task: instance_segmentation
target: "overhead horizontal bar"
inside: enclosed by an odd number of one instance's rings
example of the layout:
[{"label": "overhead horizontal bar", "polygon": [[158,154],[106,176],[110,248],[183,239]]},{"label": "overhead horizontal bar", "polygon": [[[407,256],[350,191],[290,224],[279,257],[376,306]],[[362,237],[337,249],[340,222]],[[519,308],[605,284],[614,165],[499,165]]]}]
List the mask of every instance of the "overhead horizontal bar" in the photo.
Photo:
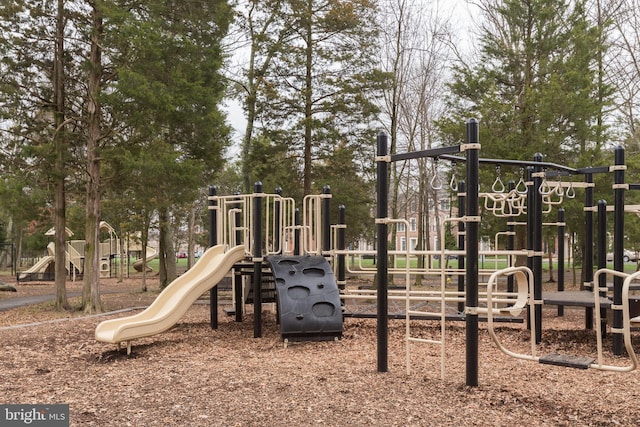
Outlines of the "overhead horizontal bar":
[{"label": "overhead horizontal bar", "polygon": [[404,153],[396,154],[391,155],[391,160],[392,162],[404,160],[422,158],[426,157],[437,158],[448,154],[455,153],[459,153],[461,150],[460,144],[455,146],[450,146],[424,150]]}]

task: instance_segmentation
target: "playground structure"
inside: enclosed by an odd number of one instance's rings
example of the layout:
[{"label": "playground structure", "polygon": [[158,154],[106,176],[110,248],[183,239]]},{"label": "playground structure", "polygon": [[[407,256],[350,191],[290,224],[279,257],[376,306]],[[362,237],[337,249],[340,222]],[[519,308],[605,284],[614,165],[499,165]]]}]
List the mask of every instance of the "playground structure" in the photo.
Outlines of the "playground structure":
[{"label": "playground structure", "polygon": [[[385,238],[388,234],[388,225],[398,220],[388,218],[386,180],[389,164],[401,160],[429,158],[466,163],[466,182],[460,181],[458,190],[459,220],[458,246],[463,252],[457,272],[446,272],[458,275],[458,288],[465,291],[464,311],[466,326],[467,386],[477,386],[478,348],[478,321],[480,315],[486,315],[490,334],[500,350],[512,356],[541,363],[572,367],[619,371],[634,370],[638,365],[631,341],[631,328],[639,323],[638,317],[631,317],[629,308],[630,290],[638,275],[623,273],[624,211],[639,212],[639,206],[624,206],[625,191],[640,189],[639,184],[626,184],[624,180],[625,164],[623,147],[616,147],[614,166],[576,169],[543,161],[539,153],[531,162],[505,159],[483,159],[479,158],[478,122],[472,119],[467,124],[466,142],[462,145],[393,155],[388,154],[386,134],[379,134],[377,147],[378,187],[378,267],[377,271],[378,307],[378,371],[387,371],[387,342],[388,266],[387,261],[389,253]],[[584,306],[587,329],[597,324],[597,361],[589,357],[553,354],[542,356],[536,355],[536,345],[542,341],[542,308],[544,304],[559,306],[560,316],[563,306]],[[527,310],[531,333],[531,354],[522,354],[511,351],[502,346],[493,327],[494,317],[501,312],[493,295],[500,276],[519,277],[518,282],[523,282],[522,274],[528,276]],[[565,292],[562,274],[564,270],[564,210],[559,208],[557,222],[543,223],[543,215],[562,203],[564,197],[575,198],[575,188],[583,188],[585,195],[585,217],[584,292]],[[506,244],[509,266],[503,270],[494,271],[485,283],[487,291],[483,296],[479,291],[479,279],[487,274],[479,269],[479,224],[482,214],[490,214],[507,219]],[[606,269],[606,203],[601,200],[596,208],[593,202],[594,189],[593,174],[613,172],[614,212],[614,270]],[[558,227],[558,292],[542,294],[542,226]],[[632,362],[627,366],[604,364],[602,337],[606,321],[605,306],[612,311],[613,355],[622,355],[623,346]],[[516,273],[512,263],[515,255],[522,254],[513,247],[516,225],[526,225],[526,267]],[[481,164],[495,165],[498,173],[490,192],[480,193],[479,170]],[[517,185],[511,181],[506,189],[500,180],[499,167],[505,165],[521,168],[521,180]],[[594,272],[593,260],[595,211],[598,215],[597,247],[598,269]],[[584,176],[584,182],[562,182],[562,177]],[[444,320],[441,340],[426,340],[444,345]],[[442,250],[441,257],[460,252]],[[516,217],[526,214],[526,222],[517,222]],[[513,292],[513,282],[508,279],[507,290]],[[606,277],[613,278],[613,286],[608,286]],[[407,342],[412,340],[407,325]],[[524,288],[516,293],[524,298]],[[481,295],[485,301],[485,307],[480,306]],[[445,297],[443,276],[442,296]]]},{"label": "playground structure", "polygon": [[[114,267],[112,260],[122,255],[120,240],[117,236],[113,227],[105,221],[100,221],[100,231],[109,233],[109,238],[102,240],[99,244],[99,273],[102,278],[112,277]],[[30,268],[16,274],[17,282],[40,281],[52,281],[55,277],[55,244],[51,241],[47,246],[47,255],[41,258]],[[84,274],[85,240],[68,240],[65,244],[65,264],[68,275],[74,281]],[[156,257],[157,253],[155,249],[147,246],[147,262]],[[132,266],[138,271],[142,270],[142,259],[137,259]],[[55,233],[55,229],[51,228],[44,234],[52,237]],[[65,232],[68,237],[73,236],[73,232],[67,228]]]},{"label": "playground structure", "polygon": [[[217,255],[203,256],[193,268],[193,275],[172,283],[148,309],[138,315],[101,323],[96,330],[96,340],[118,344],[125,343],[131,352],[131,340],[160,333],[173,325],[198,296],[210,289],[211,328],[216,328],[218,315],[218,284],[226,277],[231,277],[236,319],[241,322],[245,303],[254,305],[254,338],[262,335],[262,303],[276,301],[282,338],[285,343],[290,340],[335,339],[341,337],[343,317],[354,315],[343,305],[346,301],[375,300],[378,335],[377,371],[387,372],[387,350],[389,301],[405,302],[407,372],[410,368],[410,346],[415,341],[441,345],[441,373],[444,377],[446,321],[454,317],[466,322],[466,385],[477,386],[479,321],[486,320],[491,338],[499,349],[510,356],[542,363],[571,367],[629,372],[637,367],[637,359],[631,343],[631,328],[640,324],[640,318],[632,316],[629,308],[630,292],[640,275],[623,273],[624,211],[638,212],[640,207],[624,206],[624,191],[640,189],[640,184],[624,184],[624,149],[615,149],[615,165],[608,167],[575,168],[544,162],[539,154],[531,161],[479,158],[478,121],[467,122],[467,141],[461,145],[414,152],[388,155],[386,134],[378,134],[376,163],[378,174],[376,225],[378,238],[376,252],[346,250],[345,241],[345,207],[339,206],[339,224],[332,225],[329,220],[331,194],[327,187],[322,195],[305,196],[301,209],[296,208],[295,201],[280,194],[264,194],[258,182],[252,195],[218,196],[212,186],[209,197],[210,223],[210,244]],[[466,164],[466,180],[460,180],[452,190],[458,197],[458,217],[446,220],[457,225],[458,248],[418,251],[407,246],[405,251],[388,250],[389,225],[407,221],[388,217],[388,167],[394,161],[428,158],[453,161]],[[558,306],[559,316],[564,306],[584,306],[586,326],[596,325],[597,358],[567,355],[536,355],[536,348],[542,337],[542,308],[544,304]],[[561,207],[563,198],[576,198],[576,190],[584,190],[585,220],[584,291],[564,292],[564,211]],[[504,347],[494,329],[494,323],[502,317],[517,317],[526,312],[531,336],[530,354],[514,352]],[[553,226],[558,228],[558,292],[542,293],[542,226]],[[480,250],[478,231],[482,214],[505,218],[507,226],[505,249]],[[505,186],[498,175],[489,192],[480,193],[479,170],[481,164],[521,168],[521,181]],[[593,202],[593,174],[614,172],[614,206],[610,209],[601,201],[596,208]],[[605,363],[602,336],[606,323],[606,310],[612,310],[613,354],[620,355],[626,350],[631,364],[626,366]],[[440,320],[440,339],[424,339],[411,336],[410,320],[415,318]],[[606,269],[606,215],[609,209],[614,212],[614,270]],[[346,276],[350,273],[376,275],[376,285],[374,290],[357,290],[346,287]],[[413,289],[411,279],[417,275],[432,276],[440,281],[437,289]],[[593,267],[594,215],[598,213],[598,268]],[[389,274],[405,276],[405,289],[389,289]],[[515,249],[516,227],[526,228],[526,248]],[[494,268],[480,268],[479,257],[496,259]],[[542,217],[557,208],[558,221],[544,223]],[[376,267],[363,267],[362,258],[376,256]],[[457,256],[457,268],[448,268],[443,261],[450,256]],[[413,267],[409,261],[420,256],[427,259],[423,267]],[[527,266],[515,266],[517,256],[526,257]],[[360,268],[350,270],[346,262],[348,255]],[[457,282],[457,290],[451,290],[447,279],[453,277]],[[498,258],[507,260],[507,268],[496,268]],[[584,176],[584,182],[574,182],[573,176]],[[263,288],[270,279],[274,289]],[[613,286],[607,286],[607,277],[613,280]],[[452,316],[451,303],[458,309]]]},{"label": "playground structure", "polygon": [[[249,296],[254,306],[254,337],[262,336],[262,312],[263,296],[269,296],[264,302],[277,302],[281,336],[285,344],[290,341],[339,339],[342,335],[342,314],[338,286],[332,268],[323,253],[329,254],[331,234],[321,232],[330,229],[328,210],[329,193],[304,198],[303,225],[293,199],[283,197],[279,194],[269,195],[262,193],[261,184],[256,184],[256,193],[248,195],[216,196],[213,186],[209,197],[210,221],[210,247],[191,269],[167,286],[152,305],[139,314],[120,319],[104,321],[97,326],[95,336],[97,340],[118,345],[126,343],[127,353],[131,353],[131,340],[158,334],[173,326],[191,305],[206,291],[210,291],[211,327],[217,327],[218,307],[218,284],[233,270],[236,319],[241,320],[245,302]],[[262,289],[263,284],[268,277],[276,289]],[[322,251],[321,238],[327,250]]]}]

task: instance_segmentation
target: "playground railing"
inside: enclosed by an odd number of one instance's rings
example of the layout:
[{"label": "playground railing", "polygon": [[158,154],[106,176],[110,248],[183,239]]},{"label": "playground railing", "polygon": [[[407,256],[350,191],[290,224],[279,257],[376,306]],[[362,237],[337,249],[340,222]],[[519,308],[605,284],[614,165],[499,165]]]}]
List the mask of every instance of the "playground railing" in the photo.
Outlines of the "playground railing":
[{"label": "playground railing", "polygon": [[[265,255],[280,254],[293,254],[295,245],[295,233],[298,229],[301,233],[302,247],[302,253],[315,253],[319,252],[320,232],[320,205],[318,201],[326,196],[308,196],[305,203],[306,207],[302,224],[296,224],[296,211],[294,199],[285,197],[278,194],[252,193],[252,194],[221,196],[210,196],[209,200],[214,204],[209,208],[217,213],[216,218],[217,239],[219,244],[226,244],[231,247],[244,245],[247,253],[253,253],[254,244],[260,244]],[[262,202],[261,228],[262,232],[257,241],[255,240],[254,205],[256,198],[260,198]]]},{"label": "playground railing", "polygon": [[[535,300],[533,289],[533,272],[527,267],[522,266],[518,267],[510,267],[496,271],[491,275],[487,283],[486,304],[486,308],[477,308],[479,314],[487,314],[487,325],[490,336],[495,345],[504,353],[512,357],[527,360],[538,360],[536,353],[536,332],[534,327],[530,328],[531,334],[530,342],[531,344],[531,354],[523,354],[512,351],[503,346],[496,333],[494,327],[494,316],[506,312],[513,314],[521,312],[528,304],[529,308],[529,320],[531,324],[535,324],[535,310],[531,309]],[[513,305],[505,308],[499,308],[495,305],[498,300],[494,298],[495,290],[499,277],[515,275],[518,290],[517,294],[518,296]]]},{"label": "playground railing", "polygon": [[302,252],[308,254],[319,255],[323,255],[322,239],[323,225],[323,201],[328,198],[331,198],[331,194],[320,194],[318,195],[309,195],[304,197],[303,203],[302,228]]},{"label": "playground railing", "polygon": [[630,318],[629,301],[629,295],[631,283],[640,279],[640,271],[631,274],[609,269],[599,269],[594,273],[593,283],[600,283],[599,278],[601,274],[624,278],[622,289],[622,307],[612,306],[613,310],[622,310],[623,326],[621,330],[614,330],[612,327],[612,332],[617,332],[622,333],[624,341],[625,348],[632,364],[625,366],[613,366],[604,364],[602,336],[602,323],[600,319],[601,312],[600,307],[600,294],[608,291],[608,286],[597,286],[593,293],[595,302],[594,309],[596,320],[597,354],[598,352],[597,364],[593,364],[592,367],[597,369],[624,372],[631,371],[637,368],[638,364],[637,357],[633,348],[631,337],[631,324],[636,322]]},{"label": "playground railing", "polygon": [[[494,329],[494,316],[501,313],[515,311],[519,313],[528,303],[531,324],[535,324],[535,310],[531,309],[534,304],[542,303],[534,299],[532,287],[529,287],[528,294],[526,289],[533,279],[533,273],[526,267],[510,267],[491,274],[486,291],[487,308],[477,308],[479,313],[487,315],[487,326],[490,337],[499,350],[512,357],[539,362],[544,360],[536,354],[536,335],[535,328],[531,328],[531,349],[529,354],[515,352],[506,348],[501,342]],[[626,365],[613,365],[604,363],[604,356],[602,339],[603,335],[600,306],[601,294],[608,291],[608,286],[599,286],[593,291],[597,347],[597,362],[593,359],[570,356],[557,356],[561,358],[590,360],[584,367],[606,371],[627,372],[637,369],[638,361],[631,341],[631,325],[640,323],[640,318],[630,318],[629,303],[629,294],[632,282],[640,280],[640,271],[630,274],[609,269],[598,269],[594,275],[594,283],[600,283],[599,279],[601,275],[610,275],[617,277],[624,278],[622,289],[622,303],[620,307],[612,306],[613,310],[622,310],[623,318],[623,327],[618,330],[612,328],[612,332],[617,332],[623,335],[625,348],[631,363]],[[518,296],[515,303],[511,307],[499,308],[493,305],[502,298],[495,298],[494,286],[499,276],[516,274],[518,286]]]}]

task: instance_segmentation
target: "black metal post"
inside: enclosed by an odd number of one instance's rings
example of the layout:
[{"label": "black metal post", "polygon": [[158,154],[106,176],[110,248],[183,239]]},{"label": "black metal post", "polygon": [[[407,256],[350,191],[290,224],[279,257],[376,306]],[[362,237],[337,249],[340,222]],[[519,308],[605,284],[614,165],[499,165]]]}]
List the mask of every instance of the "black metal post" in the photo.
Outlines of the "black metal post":
[{"label": "black metal post", "polygon": [[234,285],[235,313],[235,322],[242,322],[243,320],[244,305],[243,302],[243,288],[242,286],[244,278],[239,268],[234,271],[234,276],[233,280]]},{"label": "black metal post", "polygon": [[[562,208],[558,208],[558,230],[557,234],[558,244],[558,252],[557,261],[558,259],[557,288],[558,292],[564,291],[564,283],[565,261],[565,210]],[[564,306],[560,305],[557,308],[557,312],[558,316],[564,316]]]},{"label": "black metal post", "polygon": [[[583,290],[588,283],[591,289],[593,293],[593,252],[594,238],[593,234],[594,228],[594,222],[592,209],[594,205],[594,190],[592,186],[588,186],[585,190],[585,237],[583,259],[583,272],[582,276],[584,281],[580,288]],[[589,330],[593,328],[593,307],[585,307],[585,329]],[[585,176],[585,182],[589,184],[593,183],[593,174],[587,173]]]},{"label": "black metal post", "polygon": [[[606,212],[607,204],[605,200],[599,200],[597,206],[597,249],[596,253],[597,257],[597,269],[606,268],[607,226],[607,214]],[[604,336],[606,332],[606,309],[601,308],[600,313],[601,334]],[[599,276],[598,287],[601,288],[606,286],[606,275],[602,274]],[[606,296],[606,292],[600,291],[599,296]]]},{"label": "black metal post", "polygon": [[[460,180],[458,186],[458,217],[463,218],[466,214],[466,181]],[[464,221],[458,221],[458,250],[465,250],[465,241],[466,229]],[[458,292],[464,292],[465,288],[465,275],[459,274],[458,277]],[[458,269],[463,270],[465,269],[465,257],[461,255],[458,259]],[[462,301],[458,303],[458,312],[463,313],[465,304]],[[446,260],[440,260],[441,264]]]},{"label": "black metal post", "polygon": [[[244,303],[243,298],[243,283],[244,277],[239,269],[235,271],[234,278],[234,288],[235,310],[235,322],[242,322],[243,320]],[[233,206],[238,210],[235,213],[235,241],[237,245],[243,244],[242,221],[242,215],[240,211],[241,207],[240,201]],[[239,196],[239,191],[234,194]]]},{"label": "black metal post", "polygon": [[[532,184],[527,185],[527,197],[526,201],[527,205],[526,213],[527,217],[527,250],[529,253],[527,260],[527,265],[529,269],[533,269],[533,259],[532,255],[534,242],[533,244],[534,236],[534,225],[535,203],[535,196],[534,192],[537,191]],[[526,182],[531,183],[532,181],[533,168],[529,166],[526,169]]]},{"label": "black metal post", "polygon": [[[540,174],[544,173],[542,167],[536,165],[534,168],[533,187],[535,212],[533,219],[533,276],[534,278],[535,320],[536,343],[540,343],[542,334],[542,305],[537,302],[542,301],[542,252],[543,248],[542,235],[542,215],[543,215],[541,187],[544,178]],[[542,154],[536,153],[534,156],[534,162],[542,162],[543,158]]]},{"label": "black metal post", "polygon": [[[527,267],[533,271],[533,260],[534,240],[535,220],[534,216],[536,211],[535,202],[536,201],[535,194],[538,191],[532,183],[533,167],[529,166],[526,169],[527,195],[526,203],[527,205],[526,213],[527,217],[526,236],[526,248],[528,253],[527,262]],[[530,316],[528,310],[527,315],[527,328],[530,329],[532,328]],[[533,283],[529,283],[529,286],[533,286]]]},{"label": "black metal post", "polygon": [[261,182],[256,182],[254,190],[253,209],[253,253],[253,290],[254,312],[254,338],[259,338],[262,334],[262,296],[261,292],[262,282],[262,257],[263,253],[262,242],[262,237],[263,229],[262,224],[263,208],[262,204],[263,198],[262,193],[263,191]]},{"label": "black metal post", "polygon": [[[614,271],[624,272],[624,220],[625,188],[625,149],[621,146],[617,146],[615,150],[614,190]],[[622,302],[622,289],[624,281],[622,277],[614,276],[613,305],[621,308]],[[624,350],[623,345],[623,335],[619,332],[613,332],[613,353],[616,355],[622,355]],[[623,326],[623,315],[621,309],[613,310],[613,328],[618,331],[621,331]]]},{"label": "black metal post", "polygon": [[388,154],[388,137],[383,131],[377,134],[377,228],[377,316],[377,372],[388,372],[388,366],[388,282],[388,225],[386,221],[388,214],[388,180],[389,164],[386,158]]},{"label": "black metal post", "polygon": [[294,221],[295,225],[294,238],[294,256],[301,256],[301,232],[300,228],[301,224],[300,212],[299,208],[295,208],[294,213]]},{"label": "black metal post", "polygon": [[[217,195],[217,190],[215,186],[209,186],[209,199],[208,203],[209,211],[209,246],[212,247],[217,245],[218,241],[218,236],[217,223],[218,219],[217,200],[210,199]],[[210,316],[210,327],[213,329],[217,329],[218,325],[218,289],[216,285],[209,290]]]},{"label": "black metal post", "polygon": [[[507,219],[507,229],[506,250],[511,251],[515,250],[515,224],[516,216],[509,216]],[[514,276],[510,275],[507,279],[507,292],[514,292]],[[516,186],[515,182],[512,180],[510,180],[507,185],[507,189],[509,193],[515,190]],[[509,266],[513,266],[513,261],[512,259]]]},{"label": "black metal post", "polygon": [[478,386],[478,359],[479,353],[478,346],[479,330],[477,309],[479,300],[479,272],[478,268],[479,246],[478,238],[479,234],[479,127],[477,119],[469,119],[466,124],[466,163],[467,201],[466,248],[466,316],[466,386]]}]

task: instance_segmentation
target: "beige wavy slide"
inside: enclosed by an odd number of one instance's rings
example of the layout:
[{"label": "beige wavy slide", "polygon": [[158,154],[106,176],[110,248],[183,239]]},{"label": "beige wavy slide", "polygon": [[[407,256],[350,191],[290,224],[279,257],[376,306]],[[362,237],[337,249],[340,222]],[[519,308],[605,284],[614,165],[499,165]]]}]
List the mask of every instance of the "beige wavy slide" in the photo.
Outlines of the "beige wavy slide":
[{"label": "beige wavy slide", "polygon": [[245,258],[245,249],[244,245],[236,246],[225,252],[225,245],[219,245],[210,248],[206,251],[194,266],[167,286],[158,296],[151,305],[141,312],[135,315],[122,318],[103,321],[96,327],[95,336],[97,341],[117,344],[119,349],[121,343],[126,342],[128,355],[131,351],[131,340],[158,334],[167,330],[177,323],[187,310],[203,293],[216,286],[235,264]]}]

